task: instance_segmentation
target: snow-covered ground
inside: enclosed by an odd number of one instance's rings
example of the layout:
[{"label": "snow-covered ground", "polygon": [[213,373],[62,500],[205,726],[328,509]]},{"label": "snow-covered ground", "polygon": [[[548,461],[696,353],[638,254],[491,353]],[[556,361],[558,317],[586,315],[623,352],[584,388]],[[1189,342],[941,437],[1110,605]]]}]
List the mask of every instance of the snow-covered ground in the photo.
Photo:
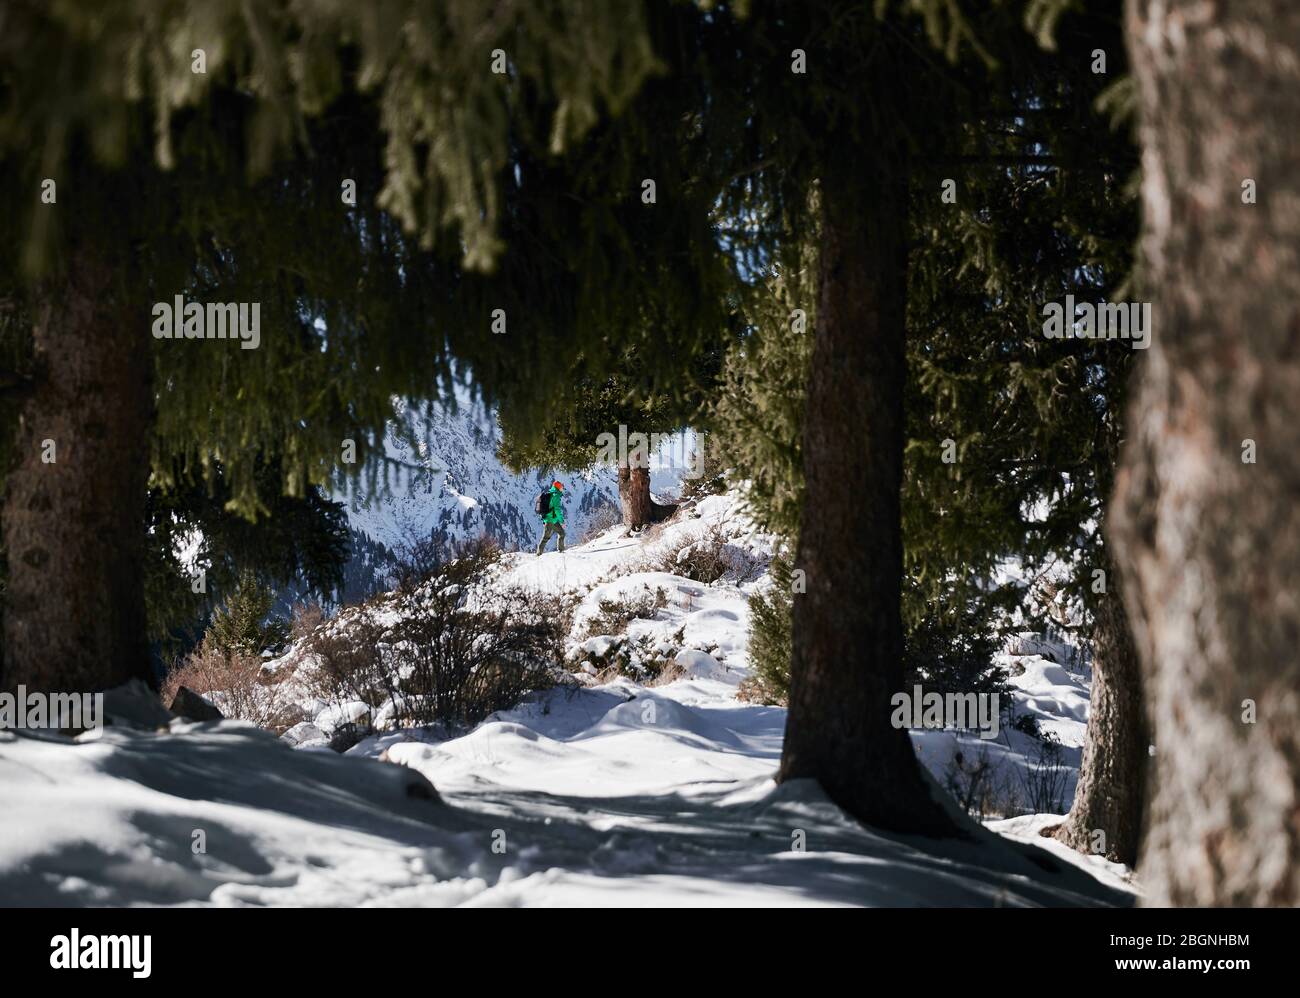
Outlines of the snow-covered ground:
[{"label": "snow-covered ground", "polygon": [[[303,748],[236,721],[108,728],[98,740],[74,742],[0,734],[0,793],[7,806],[0,844],[0,902],[13,904],[432,905],[1035,905],[1128,903],[1124,869],[1070,851],[1037,834],[1053,819],[1041,814],[970,826],[968,840],[939,842],[878,834],[849,819],[809,781],[774,784],[786,711],[736,700],[736,688],[747,672],[748,597],[768,580],[762,572],[771,542],[750,528],[730,495],[709,498],[647,540],[623,538],[617,529],[564,554],[510,554],[499,568],[502,581],[546,592],[568,592],[577,603],[568,659],[583,683],[538,694],[453,739],[407,730],[380,731],[341,756],[310,741]],[[1014,657],[1016,709],[1059,738],[1067,807],[1086,721],[1088,678],[1039,656]],[[644,685],[625,677],[593,677],[591,623],[605,599],[660,593],[654,619],[633,620],[624,639],[673,658],[669,681]],[[1005,725],[995,741],[944,731],[912,732],[919,755],[938,784],[950,778],[957,752],[968,762],[986,752],[1006,787],[1026,789],[1041,766],[1041,741]],[[741,573],[710,586],[664,570],[679,552],[709,530],[721,531]],[[340,719],[319,708],[311,722],[325,734]]]}]

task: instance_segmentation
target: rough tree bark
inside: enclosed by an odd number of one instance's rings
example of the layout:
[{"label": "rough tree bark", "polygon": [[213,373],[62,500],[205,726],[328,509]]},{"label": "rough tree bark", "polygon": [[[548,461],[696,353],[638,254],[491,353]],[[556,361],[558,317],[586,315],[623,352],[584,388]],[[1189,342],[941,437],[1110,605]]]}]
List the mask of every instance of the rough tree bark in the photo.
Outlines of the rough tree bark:
[{"label": "rough tree bark", "polygon": [[1150,739],[1141,686],[1141,670],[1125,608],[1120,580],[1107,564],[1108,593],[1097,603],[1093,633],[1093,672],[1087,733],[1076,791],[1067,821],[1056,829],[1055,836],[1080,852],[1100,854],[1131,867],[1136,866],[1142,833]]},{"label": "rough tree bark", "polygon": [[903,689],[901,599],[902,556],[900,494],[902,476],[906,258],[904,246],[905,186],[873,173],[864,161],[832,164],[822,177],[817,320],[806,407],[803,452],[806,486],[796,566],[805,572],[806,591],[794,597],[789,707],[779,780],[814,777],[834,802],[865,823],[886,829],[942,834],[953,831],[952,823],[930,794],[906,731],[892,727],[890,697]]},{"label": "rough tree bark", "polygon": [[16,465],[8,471],[3,506],[3,535],[9,565],[4,610],[4,670],[0,687],[47,691],[85,692],[104,689],[136,676],[151,681],[142,579],[151,402],[150,381],[151,363],[148,310],[123,300],[121,268],[85,244],[70,250],[60,281],[50,280],[39,296],[33,336],[36,362],[41,375],[23,407],[17,432]]},{"label": "rough tree bark", "polygon": [[[1154,332],[1130,414],[1129,445],[1119,475],[1111,530],[1136,610],[1133,619],[1153,722],[1155,757],[1149,825],[1141,866],[1148,905],[1300,905],[1300,418],[1300,61],[1300,6],[1288,0],[1250,3],[1129,0],[1126,27],[1138,88],[1143,152],[1144,266],[1153,302]],[[1257,204],[1242,194],[1247,179],[1256,185]]]},{"label": "rough tree bark", "polygon": [[630,529],[638,530],[649,524],[665,520],[676,511],[677,505],[657,503],[651,495],[649,469],[641,466],[634,460],[618,468],[618,486],[624,525]]}]

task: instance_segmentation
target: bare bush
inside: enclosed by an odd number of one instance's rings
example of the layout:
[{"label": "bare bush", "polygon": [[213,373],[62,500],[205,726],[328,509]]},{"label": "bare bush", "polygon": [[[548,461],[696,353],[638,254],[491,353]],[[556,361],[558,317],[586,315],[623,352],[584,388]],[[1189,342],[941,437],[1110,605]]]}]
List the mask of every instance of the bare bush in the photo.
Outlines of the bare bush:
[{"label": "bare bush", "polygon": [[1022,776],[1022,790],[1026,805],[1030,812],[1037,814],[1044,813],[1059,814],[1068,808],[1064,795],[1070,770],[1064,765],[1062,747],[1056,735],[1051,732],[1045,732],[1041,735],[1038,752],[1033,764]]},{"label": "bare bush", "polygon": [[314,601],[306,603],[296,603],[292,608],[290,635],[292,641],[299,641],[316,631],[325,619],[324,609],[319,602]]},{"label": "bare bush", "polygon": [[621,599],[601,599],[598,604],[598,612],[589,619],[587,629],[588,636],[623,634],[631,622],[638,619],[655,620],[659,610],[666,606],[668,601],[667,592],[661,587],[651,590],[647,587],[635,595],[626,595]]},{"label": "bare bush", "polygon": [[406,594],[411,593],[444,570],[455,561],[469,561],[484,571],[500,560],[501,550],[498,541],[486,535],[451,543],[430,535],[408,538],[396,552],[396,563],[393,574],[395,592]]},{"label": "bare bush", "polygon": [[391,574],[395,592],[410,593],[426,581],[447,558],[443,545],[431,536],[406,540],[396,551],[396,562]]},{"label": "bare bush", "polygon": [[770,706],[786,706],[788,702],[788,693],[774,688],[764,683],[762,678],[751,673],[742,679],[736,690],[736,699],[742,702]]},{"label": "bare bush", "polygon": [[662,547],[646,555],[637,571],[659,571],[684,577],[708,586],[723,579],[738,585],[757,577],[763,571],[764,564],[739,547],[720,525],[713,523],[683,546]]},{"label": "bare bush", "polygon": [[337,618],[335,625],[322,628],[307,638],[303,649],[313,664],[302,672],[306,690],[320,699],[335,705],[358,701],[374,706],[382,703],[398,692],[397,677],[387,665],[381,645],[388,631],[375,620],[375,610],[388,601],[382,598],[365,603],[360,609]]},{"label": "bare bush", "polygon": [[561,677],[560,666],[569,615],[560,598],[516,588],[498,588],[483,584],[501,552],[493,543],[474,542],[461,546],[462,557],[435,565],[420,585],[405,593],[380,597],[343,616],[308,640],[307,651],[316,662],[314,682],[317,691],[330,702],[361,701],[372,706],[385,724],[400,726],[437,724],[457,728],[473,725],[496,711],[513,707],[529,693],[554,686]]},{"label": "bare bush", "polygon": [[995,778],[995,766],[986,747],[981,746],[979,753],[972,759],[961,751],[955,752],[944,772],[944,785],[957,802],[967,813],[982,819],[996,809],[997,788]]},{"label": "bare bush", "polygon": [[285,677],[263,670],[261,657],[239,649],[223,651],[212,641],[205,639],[184,661],[170,670],[163,683],[161,693],[164,704],[171,704],[179,687],[185,686],[211,700],[226,717],[246,720],[279,734],[303,719],[299,710],[284,696],[281,687]]},{"label": "bare bush", "polygon": [[519,589],[494,592],[489,604],[471,609],[453,585],[434,593],[413,615],[404,619],[399,634],[409,671],[401,691],[413,698],[397,711],[418,723],[440,722],[467,725],[476,723],[495,711],[515,706],[528,693],[555,685],[564,636],[543,599]]}]

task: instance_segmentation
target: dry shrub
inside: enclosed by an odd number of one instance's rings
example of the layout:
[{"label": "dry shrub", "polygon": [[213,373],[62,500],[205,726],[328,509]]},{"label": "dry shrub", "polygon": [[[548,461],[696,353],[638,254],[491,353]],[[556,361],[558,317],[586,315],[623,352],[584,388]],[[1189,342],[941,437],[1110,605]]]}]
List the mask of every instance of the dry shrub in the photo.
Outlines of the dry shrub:
[{"label": "dry shrub", "polygon": [[736,699],[742,702],[773,706],[787,706],[787,694],[785,690],[773,688],[765,683],[761,677],[752,674],[742,679],[737,688]]},{"label": "dry shrub", "polygon": [[340,617],[308,639],[305,651],[316,659],[313,681],[317,692],[330,702],[363,701],[377,710],[387,704],[392,725],[441,725],[453,728],[470,727],[496,711],[511,708],[531,692],[552,687],[562,676],[557,664],[561,659],[570,614],[560,598],[516,588],[499,588],[484,584],[501,553],[494,543],[476,542],[461,547],[462,558],[433,566],[423,583],[406,593],[379,597]]},{"label": "dry shrub", "polygon": [[684,626],[669,637],[644,633],[634,637],[626,634],[610,635],[597,635],[601,640],[589,640],[571,649],[568,657],[569,667],[594,676],[597,682],[607,682],[621,676],[648,685],[654,685],[672,672],[677,669],[675,676],[683,673],[675,662],[685,645]]},{"label": "dry shrub", "polygon": [[394,571],[395,591],[402,594],[413,593],[434,577],[452,571],[452,565],[459,562],[474,566],[475,571],[485,572],[500,560],[502,553],[499,543],[485,534],[456,543],[450,543],[431,536],[408,539],[397,552],[397,563]]},{"label": "dry shrub", "polygon": [[206,638],[197,648],[167,673],[161,692],[164,705],[170,705],[180,687],[184,686],[211,700],[227,718],[243,719],[279,734],[302,719],[300,711],[283,696],[281,688],[285,677],[263,670],[261,657],[239,649],[223,651]]},{"label": "dry shrub", "polygon": [[974,758],[970,758],[962,751],[955,752],[945,769],[943,780],[945,786],[956,802],[968,813],[981,819],[996,814],[1000,792],[997,768],[986,746],[981,745]]},{"label": "dry shrub", "polygon": [[659,610],[667,605],[669,594],[661,587],[651,590],[647,587],[635,595],[626,594],[620,599],[600,599],[598,606],[598,612],[590,618],[587,628],[587,636],[616,635],[625,633],[628,626],[634,620],[655,620]]},{"label": "dry shrub", "polygon": [[317,630],[325,619],[324,609],[319,602],[314,601],[309,603],[296,603],[292,609],[291,628],[290,632],[292,641],[298,641],[308,636]]},{"label": "dry shrub", "polygon": [[665,686],[684,678],[689,678],[690,672],[674,659],[663,665],[655,676],[645,684],[650,687]]},{"label": "dry shrub", "polygon": [[1063,749],[1058,737],[1053,732],[1045,732],[1041,735],[1036,758],[1021,776],[1021,787],[1026,805],[1031,813],[1061,813],[1070,807],[1066,792],[1070,770],[1063,760]]},{"label": "dry shrub", "polygon": [[469,726],[497,711],[513,707],[532,691],[553,687],[558,677],[556,664],[562,657],[564,636],[557,602],[517,589],[494,592],[488,606],[468,608],[458,592],[438,592],[400,625],[399,640],[406,645],[403,656],[409,673],[402,682],[402,692],[414,698],[402,712],[415,723],[441,722]]},{"label": "dry shrub", "polygon": [[386,665],[383,644],[387,631],[374,620],[374,612],[388,602],[384,596],[366,602],[355,611],[336,618],[335,626],[322,627],[307,638],[303,646],[304,657],[314,660],[311,666],[299,670],[305,689],[318,698],[333,704],[361,701],[373,707],[382,703],[397,692],[396,676]]},{"label": "dry shrub", "polygon": [[668,573],[691,579],[702,584],[709,585],[724,579],[738,585],[757,577],[765,566],[733,543],[732,539],[719,524],[712,524],[682,546],[662,546],[646,555],[636,570],[640,571]]}]

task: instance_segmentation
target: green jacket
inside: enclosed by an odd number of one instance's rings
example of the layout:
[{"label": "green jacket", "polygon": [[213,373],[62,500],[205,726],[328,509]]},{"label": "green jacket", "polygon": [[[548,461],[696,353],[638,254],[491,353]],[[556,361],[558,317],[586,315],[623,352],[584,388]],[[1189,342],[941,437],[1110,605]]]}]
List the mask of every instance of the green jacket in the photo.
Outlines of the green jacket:
[{"label": "green jacket", "polygon": [[564,524],[563,493],[553,486],[549,489],[550,499],[549,511],[543,517],[543,522],[551,524]]}]

